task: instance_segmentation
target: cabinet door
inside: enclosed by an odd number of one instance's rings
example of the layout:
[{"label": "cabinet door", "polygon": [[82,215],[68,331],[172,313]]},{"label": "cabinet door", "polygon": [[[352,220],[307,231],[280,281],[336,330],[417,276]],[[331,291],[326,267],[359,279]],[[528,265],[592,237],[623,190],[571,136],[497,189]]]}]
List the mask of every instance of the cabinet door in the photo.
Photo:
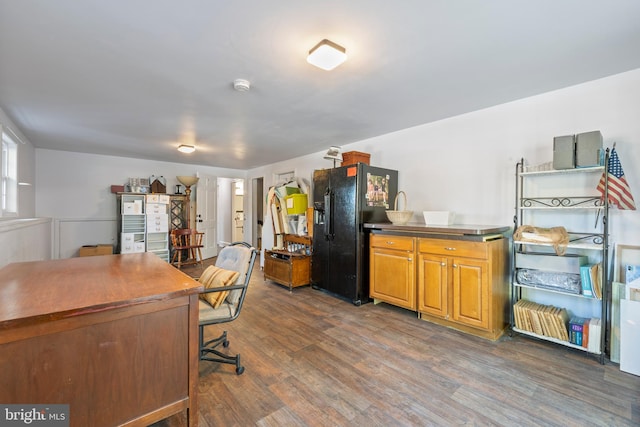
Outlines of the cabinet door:
[{"label": "cabinet door", "polygon": [[446,319],[448,315],[448,309],[447,305],[448,297],[448,259],[442,256],[427,254],[419,254],[418,287],[418,311],[422,313],[438,316]]},{"label": "cabinet door", "polygon": [[452,270],[453,296],[453,306],[452,317],[454,321],[471,326],[485,328],[489,328],[489,307],[488,262],[479,260],[463,258],[453,258]]},{"label": "cabinet door", "polygon": [[416,310],[415,285],[415,265],[412,252],[393,250],[375,247],[371,249],[370,268],[370,296],[398,306],[413,310]]}]

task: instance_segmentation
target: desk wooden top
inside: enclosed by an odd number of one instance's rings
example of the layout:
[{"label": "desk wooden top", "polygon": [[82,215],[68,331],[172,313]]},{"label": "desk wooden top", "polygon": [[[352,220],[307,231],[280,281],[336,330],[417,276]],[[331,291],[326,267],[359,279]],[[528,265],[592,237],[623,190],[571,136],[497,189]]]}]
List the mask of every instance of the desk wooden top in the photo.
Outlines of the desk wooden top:
[{"label": "desk wooden top", "polygon": [[203,288],[201,284],[151,253],[111,255],[84,257],[57,260],[13,263],[0,269],[0,330],[45,320],[49,321],[155,301],[164,300],[201,292]]}]

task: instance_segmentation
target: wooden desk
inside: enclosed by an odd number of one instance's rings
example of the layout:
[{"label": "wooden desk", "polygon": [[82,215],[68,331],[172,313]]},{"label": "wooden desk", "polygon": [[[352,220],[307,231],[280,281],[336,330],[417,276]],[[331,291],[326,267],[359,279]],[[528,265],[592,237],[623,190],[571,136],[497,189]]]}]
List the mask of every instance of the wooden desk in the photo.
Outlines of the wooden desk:
[{"label": "wooden desk", "polygon": [[70,426],[145,426],[185,410],[190,426],[197,426],[198,336],[198,293],[203,290],[200,284],[151,253],[112,255],[10,264],[0,270],[0,369],[2,380],[0,399],[1,403],[70,404]]}]

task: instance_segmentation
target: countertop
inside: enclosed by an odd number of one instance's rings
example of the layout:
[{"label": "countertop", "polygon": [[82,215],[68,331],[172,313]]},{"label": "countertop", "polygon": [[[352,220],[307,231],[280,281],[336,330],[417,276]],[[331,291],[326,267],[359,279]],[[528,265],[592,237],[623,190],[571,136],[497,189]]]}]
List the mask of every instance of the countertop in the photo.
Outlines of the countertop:
[{"label": "countertop", "polygon": [[391,223],[364,223],[364,230],[376,230],[402,232],[424,233],[446,235],[465,235],[478,236],[492,234],[501,234],[508,231],[512,228],[508,226],[465,224],[437,225],[427,225],[423,223],[410,223],[403,225],[395,225]]}]

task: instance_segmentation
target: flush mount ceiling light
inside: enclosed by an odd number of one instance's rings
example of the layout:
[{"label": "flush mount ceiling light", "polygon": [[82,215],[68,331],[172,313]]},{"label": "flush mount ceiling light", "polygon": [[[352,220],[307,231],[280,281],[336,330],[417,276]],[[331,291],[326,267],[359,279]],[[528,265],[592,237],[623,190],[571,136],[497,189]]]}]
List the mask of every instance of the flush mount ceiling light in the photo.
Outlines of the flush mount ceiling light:
[{"label": "flush mount ceiling light", "polygon": [[328,71],[333,69],[342,63],[347,59],[346,49],[343,47],[326,39],[324,39],[311,49],[306,61],[315,66]]},{"label": "flush mount ceiling light", "polygon": [[244,92],[250,90],[250,83],[248,80],[242,79],[237,79],[233,81],[233,86],[236,91]]},{"label": "flush mount ceiling light", "polygon": [[195,150],[195,146],[191,145],[187,145],[181,144],[180,146],[179,144],[178,151],[179,151],[183,153],[193,153]]}]

